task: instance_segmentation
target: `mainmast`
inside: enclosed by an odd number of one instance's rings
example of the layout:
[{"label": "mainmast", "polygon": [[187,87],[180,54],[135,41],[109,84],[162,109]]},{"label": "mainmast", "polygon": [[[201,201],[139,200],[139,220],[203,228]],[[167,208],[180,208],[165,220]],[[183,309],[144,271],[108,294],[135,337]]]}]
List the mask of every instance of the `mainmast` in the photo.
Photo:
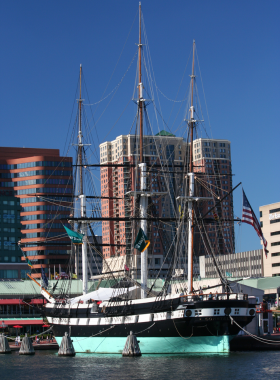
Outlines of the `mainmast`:
[{"label": "mainmast", "polygon": [[[78,146],[78,154],[79,168],[80,186],[79,193],[81,212],[81,218],[86,218],[86,195],[83,194],[83,159],[82,161],[83,146],[84,146],[82,138],[82,101],[83,103],[82,94],[82,65],[80,65],[80,96],[78,100],[79,108],[79,123]],[[88,287],[87,266],[87,223],[84,221],[82,221],[82,226],[81,231],[84,235],[83,239],[82,248],[82,265],[83,287],[83,294],[87,294]]]},{"label": "mainmast", "polygon": [[[141,40],[141,2],[139,2],[139,42],[138,46],[139,52],[139,81],[138,88],[139,86],[138,96],[139,118],[139,134],[140,162],[139,166],[140,170],[140,190],[141,194],[140,199],[140,216],[144,219],[141,219],[141,228],[147,236],[147,216],[148,200],[146,192],[147,191],[146,168],[146,164],[143,157],[143,105],[144,101],[143,96],[143,86],[142,82],[141,61],[141,51],[142,47]],[[146,298],[147,292],[147,284],[148,262],[148,251],[146,248],[141,254],[141,298]]]},{"label": "mainmast", "polygon": [[[193,41],[193,59],[192,64],[191,87],[191,98],[190,117],[189,121],[190,131],[190,150],[189,161],[190,159],[189,166],[190,170],[189,174],[189,197],[194,197],[194,184],[193,161],[193,131],[195,127],[194,112],[193,100],[194,82],[195,75],[194,74],[194,68],[195,46],[195,41]],[[194,236],[193,221],[194,219],[193,200],[188,201],[188,263],[188,292],[189,294],[193,292],[193,254]]]},{"label": "mainmast", "polygon": [[78,147],[78,159],[79,163],[80,187],[79,192],[80,190],[80,195],[83,194],[83,177],[82,158],[82,151],[83,147],[82,140],[82,102],[81,95],[82,87],[81,83],[82,73],[82,66],[80,63],[80,75],[79,79],[80,85],[80,95],[78,100],[79,108],[79,131],[78,138],[79,142]]}]

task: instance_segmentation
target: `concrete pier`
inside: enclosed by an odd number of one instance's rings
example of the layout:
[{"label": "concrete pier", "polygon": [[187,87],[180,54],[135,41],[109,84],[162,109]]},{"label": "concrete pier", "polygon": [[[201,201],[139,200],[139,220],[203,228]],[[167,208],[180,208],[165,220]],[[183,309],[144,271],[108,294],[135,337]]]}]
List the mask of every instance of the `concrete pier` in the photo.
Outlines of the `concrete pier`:
[{"label": "concrete pier", "polygon": [[6,354],[11,353],[11,349],[10,349],[8,341],[4,334],[1,334],[0,337],[0,354]]},{"label": "concrete pier", "polygon": [[132,334],[134,333],[131,331],[130,330],[130,334],[127,338],[124,349],[122,353],[122,356],[126,356],[130,357],[135,356],[140,356],[142,355],[140,350],[138,342],[136,336]]},{"label": "concrete pier", "polygon": [[65,332],[65,336],[63,336],[58,353],[59,356],[75,356],[75,351],[70,335],[69,337],[67,332]]},{"label": "concrete pier", "polygon": [[21,344],[19,352],[19,355],[31,355],[35,354],[34,348],[32,344],[31,338],[28,337],[26,333],[25,336],[22,341]]}]

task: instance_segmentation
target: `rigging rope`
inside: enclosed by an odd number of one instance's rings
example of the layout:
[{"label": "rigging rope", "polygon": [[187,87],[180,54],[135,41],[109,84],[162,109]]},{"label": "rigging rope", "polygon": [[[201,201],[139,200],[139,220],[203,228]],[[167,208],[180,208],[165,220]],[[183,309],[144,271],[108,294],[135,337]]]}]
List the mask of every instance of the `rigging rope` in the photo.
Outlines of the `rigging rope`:
[{"label": "rigging rope", "polygon": [[92,106],[96,105],[100,103],[109,97],[114,91],[118,89],[130,68],[137,53],[137,50],[136,53],[135,53],[131,62],[127,70],[123,76],[120,81],[110,93],[102,99],[97,102],[90,104],[84,104],[82,105],[88,106]]},{"label": "rigging rope", "polygon": [[169,101],[176,103],[180,103],[185,101],[189,98],[187,97],[181,100],[176,100],[168,98],[165,94],[161,91],[153,80],[152,78],[152,82],[153,81],[155,86],[160,93]]}]

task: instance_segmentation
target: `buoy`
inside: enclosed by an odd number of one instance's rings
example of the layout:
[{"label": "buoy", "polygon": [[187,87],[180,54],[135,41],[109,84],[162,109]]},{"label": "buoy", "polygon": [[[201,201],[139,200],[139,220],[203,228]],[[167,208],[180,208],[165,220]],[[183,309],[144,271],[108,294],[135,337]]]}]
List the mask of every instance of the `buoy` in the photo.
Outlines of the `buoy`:
[{"label": "buoy", "polygon": [[7,354],[11,353],[11,349],[10,349],[8,341],[5,335],[4,334],[3,332],[0,336],[0,354]]},{"label": "buoy", "polygon": [[75,356],[75,351],[70,335],[69,337],[67,332],[65,332],[65,334],[62,339],[59,349],[58,354],[60,356]]},{"label": "buoy", "polygon": [[128,357],[137,356],[141,356],[141,352],[139,346],[136,336],[135,335],[134,336],[132,331],[130,331],[130,335],[128,335],[123,352],[122,351],[122,356],[130,356]]},{"label": "buoy", "polygon": [[24,339],[22,339],[21,346],[19,351],[19,355],[31,355],[35,354],[34,348],[32,344],[31,338],[28,337],[26,332]]}]

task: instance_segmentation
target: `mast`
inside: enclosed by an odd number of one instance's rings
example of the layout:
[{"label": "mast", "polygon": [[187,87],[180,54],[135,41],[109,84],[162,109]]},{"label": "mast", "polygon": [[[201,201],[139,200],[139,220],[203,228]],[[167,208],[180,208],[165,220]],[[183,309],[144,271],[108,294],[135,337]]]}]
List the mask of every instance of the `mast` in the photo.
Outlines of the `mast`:
[{"label": "mast", "polygon": [[[80,206],[81,218],[86,218],[86,195],[83,194],[83,176],[82,155],[83,147],[84,145],[82,139],[82,99],[81,94],[82,96],[82,87],[81,83],[82,73],[82,65],[80,65],[80,96],[78,100],[79,106],[79,123],[78,146],[78,159],[79,163],[80,189],[79,188],[80,194],[79,196],[80,200]],[[84,221],[82,221],[82,225],[81,232],[84,234],[82,246],[82,265],[83,287],[83,294],[87,294],[88,287],[87,264],[87,223]]]},{"label": "mast", "polygon": [[82,66],[80,63],[80,80],[79,78],[80,86],[80,95],[78,100],[79,106],[79,129],[78,140],[79,138],[78,153],[79,168],[80,180],[80,194],[83,194],[83,178],[82,159],[82,147],[83,149],[82,140],[82,130],[81,132],[82,126],[82,103],[81,94],[82,88],[81,84],[82,70]]},{"label": "mast", "polygon": [[[194,73],[194,67],[195,45],[195,39],[193,42],[193,59],[192,64],[191,87],[191,96],[190,119],[190,123],[189,121],[190,129],[190,161],[189,168],[190,166],[189,181],[189,196],[192,197],[194,196],[194,184],[193,161],[193,131],[195,126],[194,113],[193,99],[194,81],[195,76]],[[193,292],[193,253],[194,237],[194,233],[193,222],[194,218],[193,201],[188,201],[188,217],[189,215],[188,222],[188,292],[189,294]]]},{"label": "mast", "polygon": [[140,147],[140,163],[143,163],[143,103],[142,105],[143,93],[142,75],[141,70],[141,51],[142,47],[141,40],[141,2],[139,2],[139,42],[138,46],[139,62],[139,104],[138,102],[139,110],[139,121],[140,125],[139,129],[140,141],[139,143]]},{"label": "mast", "polygon": [[[139,42],[138,46],[139,50],[139,84],[138,99],[140,131],[139,141],[140,149],[140,162],[139,166],[140,170],[140,189],[141,193],[140,202],[140,216],[142,217],[140,225],[146,236],[147,234],[147,216],[148,200],[146,192],[147,191],[146,164],[143,158],[143,101],[144,103],[143,94],[142,74],[141,69],[141,51],[142,47],[141,40],[141,2],[139,2]],[[147,292],[147,284],[148,262],[148,251],[146,248],[141,254],[141,298],[146,298]]]}]

